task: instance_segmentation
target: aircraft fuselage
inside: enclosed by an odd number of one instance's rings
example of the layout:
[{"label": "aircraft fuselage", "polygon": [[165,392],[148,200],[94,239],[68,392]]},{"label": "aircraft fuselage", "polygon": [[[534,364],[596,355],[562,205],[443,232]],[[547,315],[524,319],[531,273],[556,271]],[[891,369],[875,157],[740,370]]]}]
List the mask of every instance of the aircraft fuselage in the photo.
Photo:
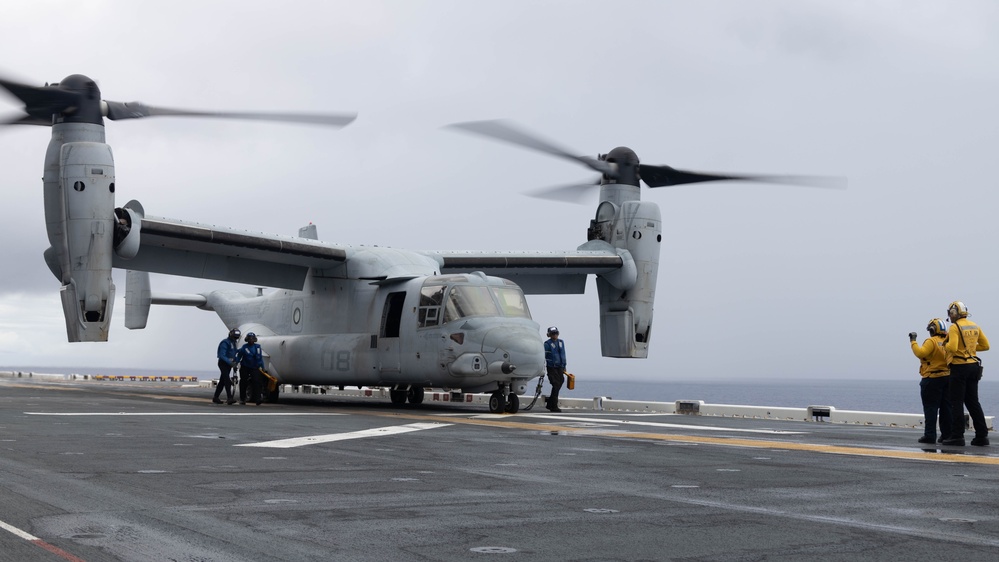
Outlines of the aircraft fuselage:
[{"label": "aircraft fuselage", "polygon": [[449,275],[422,275],[379,281],[310,276],[303,291],[277,291],[257,297],[247,297],[233,291],[218,291],[206,294],[208,307],[216,311],[227,326],[256,334],[265,353],[270,373],[282,383],[340,386],[379,386],[401,389],[432,387],[478,392],[502,390],[523,395],[529,380],[544,373],[544,354],[538,324],[532,320],[522,290],[511,281],[478,273]]}]

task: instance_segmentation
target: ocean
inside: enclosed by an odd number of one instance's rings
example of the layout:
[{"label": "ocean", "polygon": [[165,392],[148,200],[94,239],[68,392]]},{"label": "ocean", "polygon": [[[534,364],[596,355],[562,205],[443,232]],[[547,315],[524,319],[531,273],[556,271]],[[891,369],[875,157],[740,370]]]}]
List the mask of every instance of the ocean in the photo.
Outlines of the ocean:
[{"label": "ocean", "polygon": [[[601,396],[617,399],[668,402],[679,400],[700,400],[706,403],[801,408],[815,405],[832,406],[840,410],[850,410],[922,414],[918,376],[912,380],[851,380],[817,381],[792,380],[734,381],[668,381],[650,382],[628,381],[591,381],[577,376],[574,390],[563,390],[561,396],[575,398]],[[999,382],[986,378],[979,384],[979,398],[987,416],[999,415]]]},{"label": "ocean", "polygon": [[[841,410],[851,410],[922,414],[922,409],[919,395],[919,378],[914,376],[911,380],[840,380],[822,381],[794,380],[664,381],[625,381],[591,380],[577,375],[575,390],[562,389],[562,396],[569,398],[590,398],[598,396],[626,400],[669,402],[680,400],[700,400],[706,403],[803,408],[814,405],[831,406]],[[162,371],[117,368],[99,369],[70,369],[59,367],[0,367],[0,370],[46,373],[64,373],[151,376],[196,376],[200,379],[213,379],[218,377],[218,371]],[[999,415],[999,381],[992,380],[986,375],[979,388],[980,401],[987,416]],[[528,386],[528,396],[532,397],[537,383],[533,381]],[[543,384],[545,394],[551,389],[547,381]]]}]

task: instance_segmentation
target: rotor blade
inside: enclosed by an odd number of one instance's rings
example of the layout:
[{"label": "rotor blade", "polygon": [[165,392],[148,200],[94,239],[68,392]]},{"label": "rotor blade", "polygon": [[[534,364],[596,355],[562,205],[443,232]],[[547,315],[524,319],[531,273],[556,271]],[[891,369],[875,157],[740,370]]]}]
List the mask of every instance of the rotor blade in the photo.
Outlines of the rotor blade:
[{"label": "rotor blade", "polygon": [[515,127],[511,122],[500,120],[489,120],[452,124],[447,127],[474,133],[516,145],[580,163],[594,170],[612,177],[616,174],[614,168],[607,163],[588,156],[576,156],[561,148],[532,134],[526,132]]},{"label": "rotor blade", "polygon": [[[77,106],[80,98],[80,94],[48,86],[40,87],[23,84],[0,78],[0,87],[5,89],[24,103],[24,110],[31,117],[44,121],[46,125],[51,124],[51,116]],[[29,124],[42,124],[32,122]]]},{"label": "rotor blade", "polygon": [[834,189],[844,189],[848,186],[846,178],[825,176],[764,175],[751,175],[717,174],[680,170],[667,166],[657,166],[641,164],[640,169],[641,179],[650,187],[663,187],[695,183],[717,181],[747,181],[761,183],[770,183]]},{"label": "rotor blade", "polygon": [[151,106],[138,102],[121,102],[105,101],[107,108],[106,117],[111,120],[118,120],[160,116],[200,117],[253,120],[308,124],[325,126],[342,127],[348,125],[356,119],[356,114],[321,114],[297,113],[230,112],[183,110]]},{"label": "rotor blade", "polygon": [[0,126],[13,125],[31,125],[52,126],[52,118],[44,119],[29,115],[21,115],[19,116],[13,116],[4,118],[0,118]]},{"label": "rotor blade", "polygon": [[537,189],[524,192],[525,195],[537,198],[577,204],[584,204],[588,196],[592,194],[594,188],[600,185],[600,178],[598,177],[594,182],[588,183],[576,183],[567,185]]}]

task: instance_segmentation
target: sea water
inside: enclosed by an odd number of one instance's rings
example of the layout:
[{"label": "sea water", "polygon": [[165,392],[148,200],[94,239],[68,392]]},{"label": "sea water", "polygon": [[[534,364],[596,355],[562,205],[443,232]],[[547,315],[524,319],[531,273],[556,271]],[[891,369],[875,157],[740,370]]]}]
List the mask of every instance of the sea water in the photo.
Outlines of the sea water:
[{"label": "sea water", "polygon": [[[561,397],[586,398],[600,396],[617,399],[662,402],[673,402],[679,400],[700,400],[706,403],[760,406],[804,408],[810,406],[831,406],[841,410],[849,410],[922,414],[918,376],[911,380],[769,380],[753,381],[741,380],[701,382],[695,381],[592,381],[576,376],[575,390],[562,390]],[[987,416],[999,415],[999,382],[985,378],[979,384],[979,398]],[[545,393],[550,388],[546,382]]]}]

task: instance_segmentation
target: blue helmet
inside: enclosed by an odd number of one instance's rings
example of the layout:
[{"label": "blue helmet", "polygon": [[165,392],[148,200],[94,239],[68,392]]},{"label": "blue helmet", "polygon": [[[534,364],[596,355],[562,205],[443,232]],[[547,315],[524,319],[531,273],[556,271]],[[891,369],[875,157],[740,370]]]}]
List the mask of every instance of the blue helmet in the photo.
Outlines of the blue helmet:
[{"label": "blue helmet", "polygon": [[240,330],[234,328],[234,329],[230,330],[229,335],[228,334],[229,339],[237,340],[240,338],[241,334]]},{"label": "blue helmet", "polygon": [[550,337],[554,335],[558,336],[559,332],[558,327],[554,326],[550,326],[547,331],[547,335]]},{"label": "blue helmet", "polygon": [[249,342],[252,340],[254,341],[258,338],[257,337],[254,332],[247,332],[246,337],[245,336],[244,341]]}]

